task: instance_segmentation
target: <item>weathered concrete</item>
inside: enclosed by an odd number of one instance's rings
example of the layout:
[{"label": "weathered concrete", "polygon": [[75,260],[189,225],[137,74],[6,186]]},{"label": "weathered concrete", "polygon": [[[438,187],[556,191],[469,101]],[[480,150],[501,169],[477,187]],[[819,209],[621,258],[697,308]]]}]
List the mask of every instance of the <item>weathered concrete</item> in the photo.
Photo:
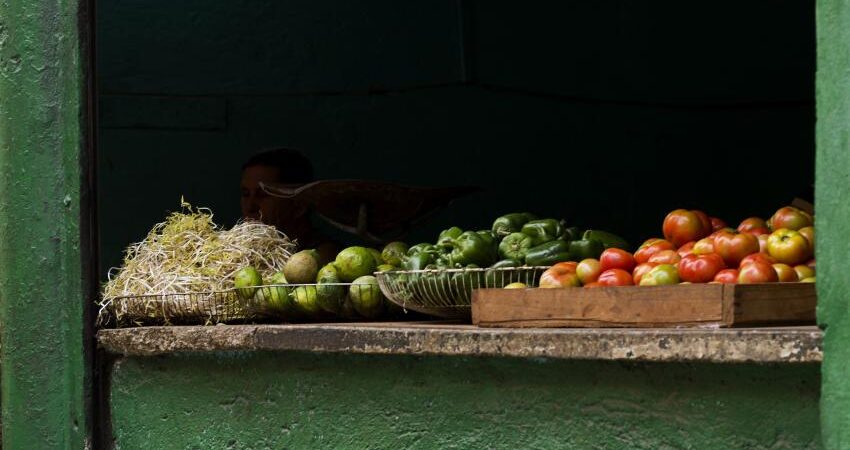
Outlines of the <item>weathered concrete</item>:
[{"label": "weathered concrete", "polygon": [[568,359],[659,361],[758,362],[792,363],[821,361],[821,332],[815,327],[742,329],[486,329],[463,325],[400,323],[381,324],[264,325],[156,327],[101,330],[98,335],[100,345],[109,352],[131,356],[142,356],[189,352],[246,351],[295,351],[376,354],[447,355],[529,357]]}]

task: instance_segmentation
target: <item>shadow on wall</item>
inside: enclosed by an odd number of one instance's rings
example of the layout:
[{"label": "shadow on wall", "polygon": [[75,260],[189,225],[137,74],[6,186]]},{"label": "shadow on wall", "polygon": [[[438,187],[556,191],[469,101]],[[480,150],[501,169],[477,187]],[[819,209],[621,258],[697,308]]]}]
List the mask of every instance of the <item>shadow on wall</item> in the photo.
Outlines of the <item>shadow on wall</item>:
[{"label": "shadow on wall", "polygon": [[425,185],[478,184],[487,191],[460,201],[411,236],[412,241],[431,239],[438,230],[454,223],[467,228],[486,228],[493,217],[516,209],[561,216],[579,225],[610,228],[634,240],[658,233],[664,212],[678,206],[700,207],[734,221],[753,214],[766,214],[794,196],[810,196],[813,177],[814,2],[719,2],[710,6],[657,1],[647,4],[620,1],[584,2],[427,1],[354,3],[330,0],[316,2],[187,0],[182,2],[99,2],[98,7],[98,64],[100,88],[100,207],[104,265],[118,264],[122,247],[143,237],[151,225],[179,206],[180,197],[215,210],[219,221],[230,224],[238,218],[238,167],[250,154],[265,147],[283,145],[301,149],[314,160],[319,176],[327,178],[369,178]]}]

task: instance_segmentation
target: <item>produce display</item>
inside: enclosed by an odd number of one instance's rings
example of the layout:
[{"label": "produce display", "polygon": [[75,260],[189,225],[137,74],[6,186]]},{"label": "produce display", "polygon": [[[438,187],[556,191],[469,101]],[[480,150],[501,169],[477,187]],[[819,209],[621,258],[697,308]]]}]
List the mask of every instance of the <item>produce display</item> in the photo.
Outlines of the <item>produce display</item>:
[{"label": "produce display", "polygon": [[687,283],[738,283],[815,282],[814,235],[813,216],[797,208],[788,206],[780,208],[768,221],[757,217],[745,218],[736,229],[728,227],[725,222],[698,210],[677,209],[667,214],[662,225],[663,237],[649,238],[633,253],[617,248],[606,248],[599,256],[556,263],[541,276],[540,288],[620,286],[634,285],[647,286]]}]

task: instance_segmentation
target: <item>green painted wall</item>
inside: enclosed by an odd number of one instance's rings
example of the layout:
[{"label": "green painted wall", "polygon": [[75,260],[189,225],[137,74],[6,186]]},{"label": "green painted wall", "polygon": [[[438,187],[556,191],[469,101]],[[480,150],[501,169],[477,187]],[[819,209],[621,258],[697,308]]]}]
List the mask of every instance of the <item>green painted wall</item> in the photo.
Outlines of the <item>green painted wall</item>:
[{"label": "green painted wall", "polygon": [[[527,209],[565,217],[584,225],[610,226],[636,239],[658,234],[662,215],[674,207],[693,204],[736,221],[749,214],[766,214],[795,196],[810,196],[814,170],[814,2],[809,0],[697,2],[559,2],[467,1],[468,27],[461,27],[456,0],[346,2],[337,0],[302,2],[274,0],[156,0],[143,2],[99,1],[98,21],[101,100],[101,216],[104,265],[115,264],[127,243],[139,239],[185,194],[190,201],[212,207],[224,223],[238,217],[237,181],[240,163],[255,150],[272,145],[292,145],[308,152],[322,177],[366,177],[426,184],[476,183],[489,189],[439,216],[412,239],[432,239],[434,232],[453,222],[472,228],[487,226],[490,218],[508,210]],[[691,173],[716,180],[709,188],[689,181]],[[397,89],[393,94],[369,94],[370,89]],[[792,173],[776,183],[775,173]]]},{"label": "green painted wall", "polygon": [[90,200],[83,163],[87,159],[85,131],[88,119],[85,74],[87,67],[86,37],[79,32],[78,18],[87,16],[82,1],[0,1],[0,319],[2,323],[2,398],[3,449],[26,449],[85,448],[91,428],[90,403],[90,369],[86,349],[92,342],[86,314],[93,300],[87,294],[90,265],[82,262],[91,250],[84,207]]},{"label": "green painted wall", "polygon": [[847,344],[850,339],[850,314],[847,309],[850,296],[850,280],[843,269],[850,251],[850,206],[847,201],[850,191],[850,44],[850,2],[835,0],[819,0],[818,5],[817,148],[817,207],[816,226],[818,230],[816,249],[818,253],[818,318],[825,331],[824,346],[822,415],[825,448],[842,449],[850,447],[850,348]]},{"label": "green painted wall", "polygon": [[436,357],[429,358],[281,353],[199,355],[120,359],[111,370],[111,416],[116,449],[167,448],[173,449],[354,448],[469,448],[742,449],[819,449],[818,393],[820,382],[818,365],[759,366],[751,365],[661,364]]}]

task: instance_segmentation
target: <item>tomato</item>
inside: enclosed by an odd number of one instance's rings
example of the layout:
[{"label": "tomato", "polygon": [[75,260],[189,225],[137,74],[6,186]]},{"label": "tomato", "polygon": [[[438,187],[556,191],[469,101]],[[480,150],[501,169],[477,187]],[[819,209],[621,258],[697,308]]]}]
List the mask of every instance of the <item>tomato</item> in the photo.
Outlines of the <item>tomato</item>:
[{"label": "tomato", "polygon": [[713,281],[716,282],[726,284],[736,284],[739,276],[739,271],[735,269],[724,269],[716,274]]},{"label": "tomato", "polygon": [[599,277],[597,284],[604,286],[624,286],[633,285],[633,280],[631,275],[626,270],[615,268],[604,271]]},{"label": "tomato", "polygon": [[602,287],[604,286],[597,282],[593,282],[586,284],[582,287],[589,288],[593,288]]},{"label": "tomato", "polygon": [[632,271],[636,265],[635,259],[632,254],[622,249],[611,248],[606,250],[601,254],[600,259],[601,271],[604,272],[610,269],[621,269],[628,272]]},{"label": "tomato", "polygon": [[815,258],[813,258],[808,261],[804,264],[814,270],[816,270],[816,262]]},{"label": "tomato", "polygon": [[596,281],[601,273],[601,265],[599,261],[592,258],[582,260],[577,266],[576,271],[580,282],[584,285]]},{"label": "tomato", "polygon": [[799,281],[800,278],[794,268],[786,264],[781,263],[777,263],[772,265],[777,274],[779,282],[794,282]]},{"label": "tomato", "polygon": [[815,230],[813,226],[806,226],[797,231],[805,237],[806,237],[809,242],[811,250],[814,250],[815,242]]},{"label": "tomato", "polygon": [[813,219],[811,215],[797,208],[791,206],[787,206],[777,210],[767,223],[769,228],[775,231],[781,229],[798,230],[805,227],[813,225]]},{"label": "tomato", "polygon": [[646,262],[638,265],[633,271],[632,276],[634,285],[639,285],[643,276],[650,271],[655,267],[660,264],[650,262]]},{"label": "tomato", "polygon": [[637,264],[641,264],[647,262],[652,256],[661,251],[668,250],[675,250],[673,244],[668,241],[663,239],[655,238],[645,241],[638,250],[634,254],[634,258]]},{"label": "tomato", "polygon": [[679,253],[679,255],[683,257],[691,253],[696,243],[694,240],[683,245],[677,249],[677,253]]},{"label": "tomato", "polygon": [[767,241],[769,237],[769,234],[761,234],[757,236],[759,243],[760,252],[762,253],[766,253],[767,251]]},{"label": "tomato", "polygon": [[738,283],[745,284],[776,282],[778,281],[778,276],[772,265],[757,261],[742,266],[739,271]]},{"label": "tomato", "polygon": [[721,256],[728,267],[737,267],[742,260],[747,256],[759,252],[759,247],[758,238],[753,235],[744,233],[721,231],[714,237],[714,248],[716,253]]},{"label": "tomato", "polygon": [[702,255],[697,255],[693,254],[685,256],[678,264],[678,270],[680,278],[684,281],[696,283],[706,283],[712,281],[718,272],[724,269],[725,265],[722,258],[716,253]]},{"label": "tomato", "polygon": [[716,217],[711,217],[709,218],[710,222],[712,231],[717,231],[721,229],[725,228],[728,226],[725,221]]},{"label": "tomato", "polygon": [[651,269],[646,275],[641,278],[640,286],[648,286],[669,285],[678,284],[680,280],[676,267],[671,264],[661,264]]},{"label": "tomato", "polygon": [[702,239],[701,239],[694,244],[693,249],[690,253],[698,254],[702,254],[715,253],[714,246],[714,239],[711,237],[707,237]]},{"label": "tomato", "polygon": [[665,250],[655,254],[650,258],[648,262],[656,263],[661,264],[677,264],[681,260],[681,256],[674,250]]},{"label": "tomato", "polygon": [[814,269],[808,266],[804,265],[798,265],[793,267],[798,276],[798,279],[802,280],[806,278],[814,277],[816,273]]},{"label": "tomato", "polygon": [[539,284],[539,288],[556,288],[577,287],[581,285],[576,271],[576,263],[572,262],[562,262],[554,265],[545,271],[541,276]]},{"label": "tomato", "polygon": [[674,246],[678,247],[690,241],[695,241],[707,236],[711,231],[711,226],[710,219],[703,212],[694,210],[690,211],[682,209],[678,209],[671,212],[665,217],[662,228],[665,239],[671,242]]},{"label": "tomato", "polygon": [[779,262],[792,265],[796,265],[806,261],[811,257],[812,249],[807,238],[800,233],[789,229],[782,228],[773,232],[768,239],[767,248],[769,254]]},{"label": "tomato", "polygon": [[745,233],[751,232],[753,230],[765,230],[764,232],[759,234],[769,233],[767,223],[762,219],[758,217],[750,217],[745,219],[738,225],[737,230],[738,232]]},{"label": "tomato", "polygon": [[739,265],[741,267],[749,263],[754,262],[761,262],[766,263],[771,265],[777,263],[775,259],[766,253],[759,252],[749,255],[743,259]]}]

